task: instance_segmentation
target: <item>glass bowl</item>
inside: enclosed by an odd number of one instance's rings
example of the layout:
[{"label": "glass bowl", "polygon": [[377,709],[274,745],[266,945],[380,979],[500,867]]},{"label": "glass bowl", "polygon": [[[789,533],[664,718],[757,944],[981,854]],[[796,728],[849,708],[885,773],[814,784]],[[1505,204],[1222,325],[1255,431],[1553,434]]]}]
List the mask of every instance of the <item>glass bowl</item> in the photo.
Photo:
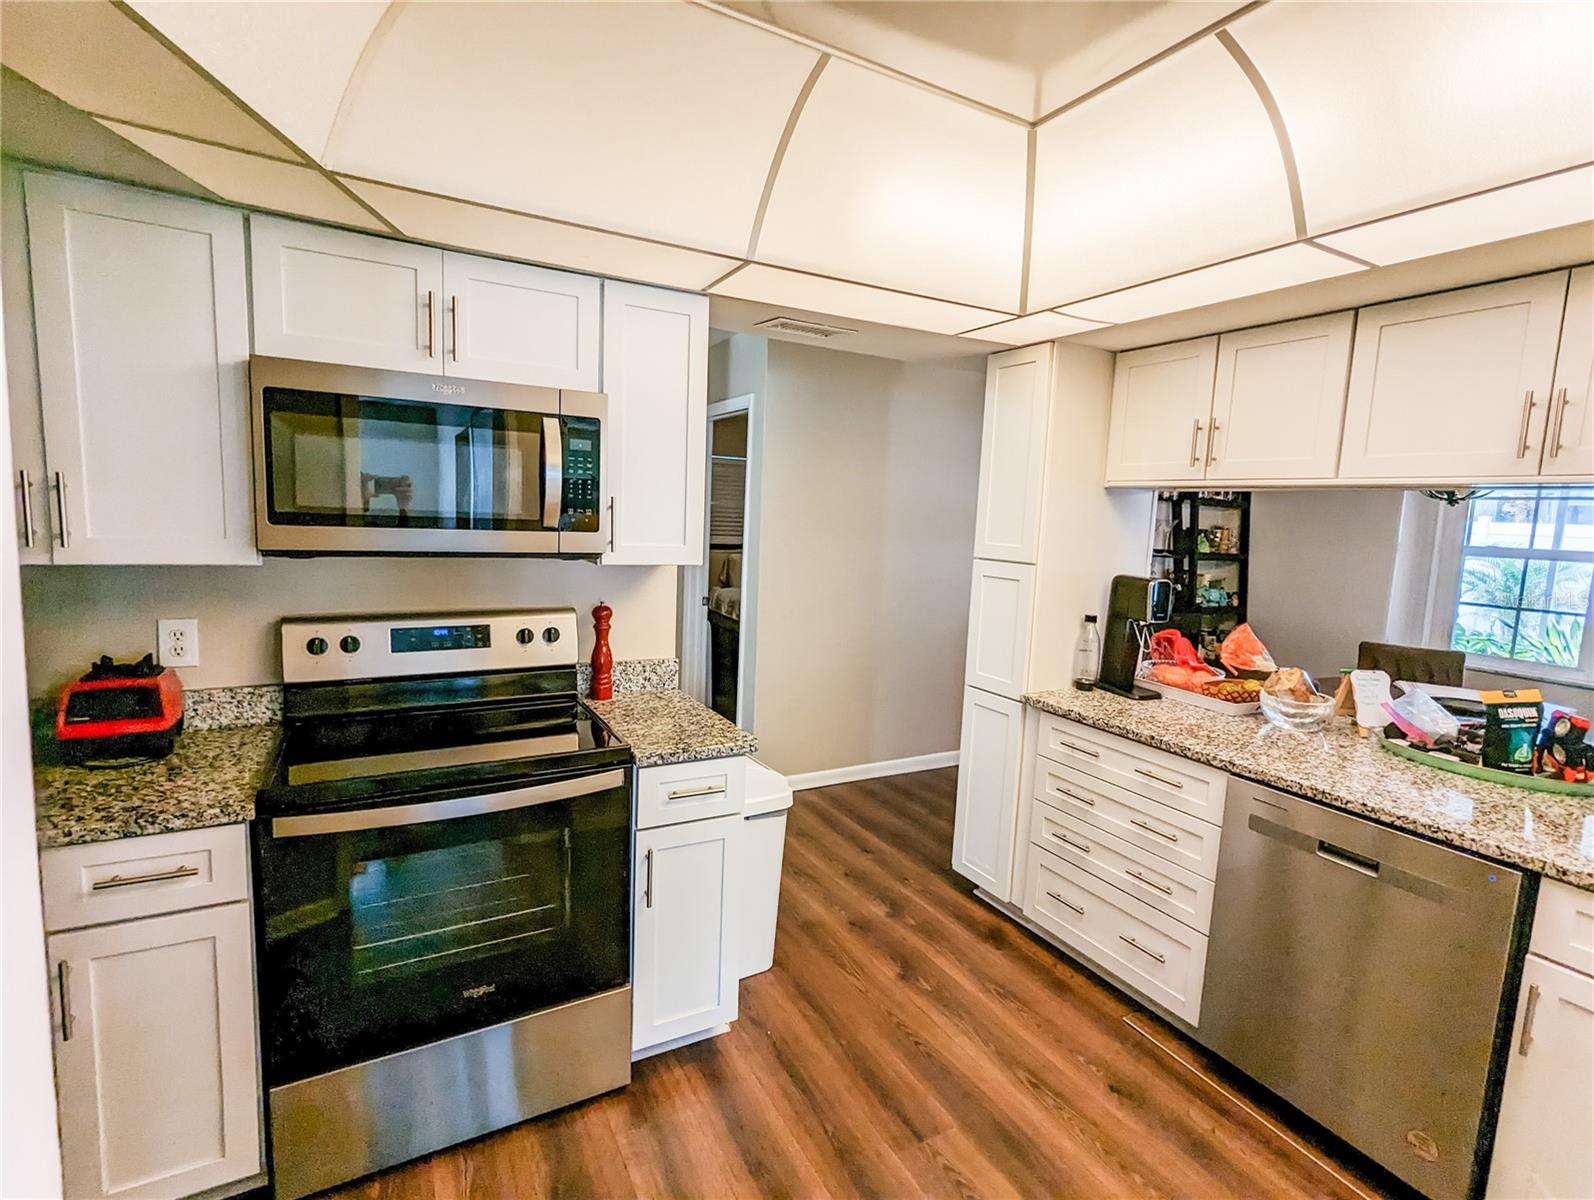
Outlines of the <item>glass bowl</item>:
[{"label": "glass bowl", "polygon": [[1283,729],[1303,733],[1319,731],[1325,727],[1333,711],[1334,697],[1317,694],[1313,700],[1299,701],[1292,698],[1263,691],[1259,695],[1261,710],[1269,722]]}]

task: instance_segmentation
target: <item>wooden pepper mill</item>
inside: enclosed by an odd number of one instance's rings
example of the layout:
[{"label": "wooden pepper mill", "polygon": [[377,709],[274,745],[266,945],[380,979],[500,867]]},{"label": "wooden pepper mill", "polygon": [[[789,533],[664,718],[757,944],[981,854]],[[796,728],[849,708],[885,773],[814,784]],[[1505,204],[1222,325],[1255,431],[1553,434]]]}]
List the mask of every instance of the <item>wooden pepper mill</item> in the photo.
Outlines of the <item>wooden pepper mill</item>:
[{"label": "wooden pepper mill", "polygon": [[607,700],[613,697],[613,657],[609,642],[609,634],[612,616],[612,608],[600,602],[592,611],[595,633],[595,642],[591,660],[592,672],[592,698],[596,700]]}]

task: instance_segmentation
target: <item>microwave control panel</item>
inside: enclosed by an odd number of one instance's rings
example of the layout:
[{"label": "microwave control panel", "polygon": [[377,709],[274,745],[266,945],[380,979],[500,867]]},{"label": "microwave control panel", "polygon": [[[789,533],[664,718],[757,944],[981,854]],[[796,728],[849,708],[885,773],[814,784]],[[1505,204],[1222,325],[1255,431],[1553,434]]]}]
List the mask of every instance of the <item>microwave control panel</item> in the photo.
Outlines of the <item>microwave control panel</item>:
[{"label": "microwave control panel", "polygon": [[563,498],[559,526],[561,531],[600,532],[600,423],[596,418],[568,416],[561,418],[563,441]]}]

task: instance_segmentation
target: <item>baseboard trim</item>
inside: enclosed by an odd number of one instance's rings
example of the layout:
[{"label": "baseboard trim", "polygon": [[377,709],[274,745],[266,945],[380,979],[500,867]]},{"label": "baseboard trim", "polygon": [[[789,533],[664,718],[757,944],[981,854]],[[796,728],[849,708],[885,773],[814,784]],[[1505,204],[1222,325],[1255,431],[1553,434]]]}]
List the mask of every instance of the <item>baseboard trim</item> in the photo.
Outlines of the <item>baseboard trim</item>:
[{"label": "baseboard trim", "polygon": [[905,758],[867,763],[787,776],[793,791],[805,790],[870,779],[941,768],[957,765],[959,752],[952,750]]}]

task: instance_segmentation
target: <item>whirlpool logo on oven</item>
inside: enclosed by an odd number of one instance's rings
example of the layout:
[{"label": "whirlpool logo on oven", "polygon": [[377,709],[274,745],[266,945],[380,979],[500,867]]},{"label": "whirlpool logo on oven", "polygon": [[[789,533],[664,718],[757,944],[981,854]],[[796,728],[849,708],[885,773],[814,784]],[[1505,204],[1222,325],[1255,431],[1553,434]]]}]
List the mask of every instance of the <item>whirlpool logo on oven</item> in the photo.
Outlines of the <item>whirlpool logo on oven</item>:
[{"label": "whirlpool logo on oven", "polygon": [[459,384],[434,383],[429,386],[436,392],[448,395],[464,395],[466,390],[464,386]]},{"label": "whirlpool logo on oven", "polygon": [[467,999],[478,999],[496,992],[496,983],[489,983],[467,989],[462,992],[462,996]]}]

